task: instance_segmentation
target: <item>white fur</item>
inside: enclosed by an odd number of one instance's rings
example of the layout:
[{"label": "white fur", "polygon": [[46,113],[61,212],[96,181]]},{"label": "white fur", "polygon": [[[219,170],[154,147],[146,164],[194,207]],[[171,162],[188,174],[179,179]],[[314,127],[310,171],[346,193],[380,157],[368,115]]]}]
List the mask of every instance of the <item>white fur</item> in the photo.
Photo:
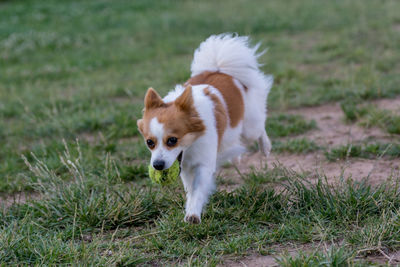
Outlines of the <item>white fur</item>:
[{"label": "white fur", "polygon": [[[231,129],[229,122],[218,150],[218,137],[214,112],[214,103],[204,92],[205,87],[218,97],[227,110],[226,103],[218,90],[208,85],[197,85],[192,87],[194,106],[206,128],[205,133],[194,141],[191,146],[184,148],[176,148],[184,151],[181,165],[182,169],[181,176],[187,196],[185,221],[190,221],[194,216],[200,220],[202,210],[215,188],[214,176],[217,169],[222,163],[229,161],[241,155],[246,150],[241,142],[242,138],[252,141],[258,140],[262,152],[267,156],[271,148],[271,144],[265,130],[265,124],[267,108],[266,103],[267,97],[273,82],[272,76],[266,76],[259,69],[257,58],[261,55],[256,52],[259,46],[249,47],[249,38],[228,34],[214,35],[203,42],[195,52],[191,67],[192,77],[206,71],[220,72],[233,76],[235,85],[239,88],[243,98],[245,110],[244,119],[235,127]],[[166,102],[174,101],[185,89],[179,85],[162,100]],[[156,148],[154,152],[160,157],[167,161],[174,161],[179,153],[167,154],[160,148]],[[163,127],[152,121],[151,130],[157,133],[164,132]]]},{"label": "white fur", "polygon": [[181,147],[177,147],[173,149],[167,149],[163,141],[163,136],[164,138],[165,132],[164,125],[158,121],[159,120],[155,117],[150,121],[150,125],[149,126],[151,134],[157,139],[157,143],[156,147],[152,150],[152,154],[150,163],[152,167],[155,160],[160,160],[165,162],[165,167],[163,168],[167,169],[172,166],[172,165],[180,153],[183,149]]},{"label": "white fur", "polygon": [[165,103],[172,102],[178,97],[182,94],[185,88],[181,85],[176,85],[174,90],[170,91],[163,99],[163,100]]},{"label": "white fur", "polygon": [[216,127],[216,123],[214,115],[214,105],[211,99],[204,94],[204,88],[209,87],[206,85],[192,86],[192,93],[195,107],[206,128],[205,133],[201,136],[183,153],[181,177],[187,194],[186,213],[186,218],[193,215],[200,217],[202,209],[207,202],[209,195],[215,190],[214,178],[214,174],[216,170],[218,139]]},{"label": "white fur", "polygon": [[[220,149],[217,153],[217,141],[215,122],[211,121],[210,117],[214,118],[214,114],[210,114],[210,101],[201,101],[199,96],[202,91],[203,87],[193,86],[195,106],[201,117],[206,123],[207,130],[206,135],[197,140],[190,149],[184,152],[182,179],[187,192],[186,219],[193,215],[200,217],[201,211],[209,196],[214,188],[214,175],[219,165],[239,156],[246,150],[241,143],[241,137],[251,141],[258,140],[263,153],[268,155],[271,148],[271,144],[265,130],[265,123],[267,112],[267,97],[273,82],[272,76],[266,76],[259,70],[258,57],[262,54],[257,54],[258,44],[254,47],[249,47],[249,38],[236,36],[228,34],[210,36],[195,52],[191,67],[192,77],[206,71],[221,72],[234,77],[234,83],[240,90],[244,99],[245,109],[244,120],[234,128],[228,126],[224,134]],[[212,89],[212,93],[216,94],[226,108],[225,102],[218,90]],[[183,91],[180,86],[176,92]],[[217,163],[213,163],[216,154]],[[196,180],[203,181],[196,184]],[[245,92],[244,85],[247,89]]]},{"label": "white fur", "polygon": [[156,117],[151,120],[149,125],[150,127],[150,131],[158,140],[162,140],[162,138],[164,134],[164,126],[158,121],[158,117],[157,119]]},{"label": "white fur", "polygon": [[262,73],[259,69],[260,64],[257,61],[258,57],[264,53],[257,53],[259,46],[250,47],[248,37],[229,34],[223,34],[219,35],[212,35],[196,49],[191,67],[192,77],[206,71],[218,71],[229,75],[233,77],[248,88],[244,98],[245,104],[245,111],[243,129],[243,137],[250,140],[255,140],[264,135],[265,129],[265,122],[267,114],[267,97],[272,86],[273,82],[273,77]]}]

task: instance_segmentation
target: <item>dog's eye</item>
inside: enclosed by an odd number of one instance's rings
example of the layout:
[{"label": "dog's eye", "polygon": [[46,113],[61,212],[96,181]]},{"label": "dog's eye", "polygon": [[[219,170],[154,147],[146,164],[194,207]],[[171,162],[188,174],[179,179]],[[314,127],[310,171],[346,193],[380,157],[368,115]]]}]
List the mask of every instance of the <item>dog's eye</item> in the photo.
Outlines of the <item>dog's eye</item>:
[{"label": "dog's eye", "polygon": [[155,144],[153,140],[149,139],[147,139],[146,142],[148,147],[151,149],[155,147]]},{"label": "dog's eye", "polygon": [[170,147],[175,146],[178,140],[176,137],[172,137],[168,138],[166,143],[168,147],[169,145]]}]

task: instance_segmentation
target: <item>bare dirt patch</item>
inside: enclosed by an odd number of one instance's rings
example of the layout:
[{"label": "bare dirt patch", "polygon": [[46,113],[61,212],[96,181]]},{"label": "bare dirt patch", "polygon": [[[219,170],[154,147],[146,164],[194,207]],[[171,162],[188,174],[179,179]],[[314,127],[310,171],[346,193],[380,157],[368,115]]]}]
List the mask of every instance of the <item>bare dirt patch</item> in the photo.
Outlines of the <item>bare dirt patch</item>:
[{"label": "bare dirt patch", "polygon": [[[274,267],[279,265],[276,259],[281,253],[286,252],[293,257],[299,254],[299,251],[312,253],[313,250],[310,245],[304,245],[298,248],[282,248],[278,249],[279,252],[270,255],[266,255],[252,254],[241,259],[231,260],[227,260],[220,266],[237,267]],[[356,257],[356,259],[365,260],[372,263],[382,265],[387,265],[385,264],[396,266],[400,263],[400,251],[396,251],[383,255],[384,254],[376,255],[372,255],[364,257]],[[326,245],[325,247],[321,247],[321,250],[327,249]]]},{"label": "bare dirt patch", "polygon": [[257,254],[253,254],[255,255],[248,256],[245,258],[236,261],[230,260],[225,261],[223,265],[219,265],[222,266],[236,267],[255,266],[259,267],[264,266],[279,266],[276,261],[275,257],[271,255],[262,256]]},{"label": "bare dirt patch", "polygon": [[[323,151],[316,152],[305,154],[291,154],[285,153],[279,154],[273,151],[267,160],[259,152],[245,155],[234,165],[222,169],[219,175],[229,182],[224,182],[218,187],[222,190],[232,190],[244,182],[241,176],[254,170],[260,170],[266,166],[271,167],[275,165],[279,165],[297,172],[304,173],[312,180],[318,177],[325,177],[330,183],[342,178],[350,178],[357,181],[367,178],[370,184],[377,185],[388,178],[395,179],[400,179],[400,160],[381,158],[373,159],[351,158],[334,162],[327,160]],[[375,142],[399,142],[399,136],[390,135],[378,128],[366,128],[356,124],[350,124],[345,122],[343,113],[338,103],[316,107],[312,107],[290,110],[287,113],[300,115],[304,117],[308,120],[315,120],[318,128],[307,133],[296,137],[299,138],[306,138],[328,149],[334,146],[346,145],[359,141],[369,139]],[[400,98],[393,99],[383,99],[372,102],[378,106],[396,112],[400,112]]]},{"label": "bare dirt patch", "polygon": [[272,160],[272,162],[279,163],[288,168],[301,173],[308,173],[308,177],[311,179],[315,179],[319,177],[326,177],[328,182],[333,182],[342,178],[360,181],[363,179],[368,178],[368,182],[373,185],[377,185],[389,178],[395,179],[396,178],[400,178],[399,160],[393,160],[379,159],[375,160],[367,159],[351,159],[344,161],[331,162],[326,160],[324,156],[319,153],[312,153],[314,154],[302,155],[277,155]]},{"label": "bare dirt patch", "polygon": [[10,194],[5,194],[0,196],[0,208],[6,209],[15,204],[21,204],[26,203],[32,200],[38,199],[40,198],[40,194],[36,192],[20,192],[16,193]]},{"label": "bare dirt patch", "polygon": [[395,114],[399,116],[400,116],[400,97],[392,99],[381,99],[373,102],[378,108],[392,111]]},{"label": "bare dirt patch", "polygon": [[310,181],[316,180],[319,178],[326,178],[328,183],[332,183],[336,182],[340,179],[352,179],[356,181],[360,181],[367,178],[370,185],[378,185],[382,182],[388,179],[400,179],[400,160],[376,159],[360,159],[356,158],[343,161],[342,160],[335,162],[328,161],[322,153],[312,153],[304,155],[292,154],[276,154],[272,153],[270,157],[266,160],[259,152],[245,155],[240,162],[235,164],[237,169],[233,166],[228,167],[223,169],[220,173],[224,180],[228,179],[229,183],[226,182],[218,187],[219,189],[229,191],[233,190],[239,186],[244,182],[241,175],[249,173],[253,171],[259,171],[266,167],[270,168],[274,166],[281,166],[286,168],[306,175]]},{"label": "bare dirt patch", "polygon": [[219,266],[240,267],[250,266],[253,267],[266,267],[279,266],[276,259],[280,255],[285,252],[292,256],[296,255],[301,251],[312,251],[312,244],[291,244],[285,247],[278,245],[272,245],[270,249],[272,254],[268,255],[260,255],[256,253],[253,253],[243,258],[239,259],[226,259],[223,264]]},{"label": "bare dirt patch", "polygon": [[355,141],[360,141],[369,138],[373,138],[377,140],[386,141],[392,140],[391,136],[378,128],[367,128],[354,124],[349,124],[345,122],[344,115],[341,109],[340,104],[336,103],[337,104],[332,104],[316,107],[305,108],[287,111],[291,114],[303,115],[308,120],[315,120],[318,128],[301,136],[311,140],[322,146],[328,147],[333,146],[349,144]]},{"label": "bare dirt patch", "polygon": [[400,23],[395,23],[393,26],[393,28],[395,31],[400,33]]}]

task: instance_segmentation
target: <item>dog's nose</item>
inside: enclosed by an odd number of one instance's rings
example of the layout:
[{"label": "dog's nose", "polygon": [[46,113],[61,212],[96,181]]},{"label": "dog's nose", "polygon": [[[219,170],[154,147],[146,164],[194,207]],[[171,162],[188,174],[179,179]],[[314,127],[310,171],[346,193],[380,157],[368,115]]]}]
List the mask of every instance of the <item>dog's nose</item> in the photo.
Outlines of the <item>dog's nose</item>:
[{"label": "dog's nose", "polygon": [[165,165],[165,162],[162,160],[157,160],[153,162],[153,167],[157,170],[163,170]]}]

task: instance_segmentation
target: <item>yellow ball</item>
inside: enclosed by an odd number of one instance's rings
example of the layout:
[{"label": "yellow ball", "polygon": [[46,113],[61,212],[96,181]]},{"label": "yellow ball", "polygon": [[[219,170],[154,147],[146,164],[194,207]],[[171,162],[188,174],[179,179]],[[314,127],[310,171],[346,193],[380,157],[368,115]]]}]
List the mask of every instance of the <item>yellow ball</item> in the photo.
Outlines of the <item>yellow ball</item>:
[{"label": "yellow ball", "polygon": [[172,165],[171,167],[165,170],[156,170],[150,165],[148,166],[149,176],[153,183],[157,183],[161,185],[167,185],[171,184],[175,182],[179,176],[180,172],[180,166],[178,160],[176,160]]}]

